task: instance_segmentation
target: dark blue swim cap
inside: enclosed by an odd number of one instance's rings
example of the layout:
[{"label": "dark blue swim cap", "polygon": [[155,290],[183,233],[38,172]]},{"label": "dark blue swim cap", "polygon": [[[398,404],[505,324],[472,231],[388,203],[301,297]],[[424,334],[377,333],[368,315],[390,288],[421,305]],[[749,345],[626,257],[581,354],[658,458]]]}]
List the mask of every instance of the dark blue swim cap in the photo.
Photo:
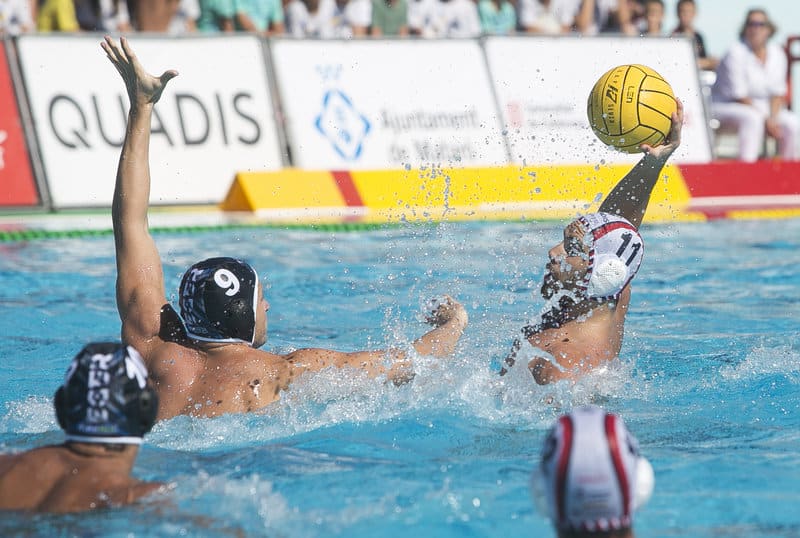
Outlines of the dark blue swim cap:
[{"label": "dark blue swim cap", "polygon": [[146,367],[140,355],[134,348],[118,343],[92,343],[84,347],[72,361],[67,371],[63,385],[56,392],[54,400],[56,415],[60,426],[65,430],[68,440],[83,442],[124,444],[141,444],[143,436],[153,427],[158,409],[158,396],[147,383],[148,375]]},{"label": "dark blue swim cap", "polygon": [[255,337],[255,322],[258,299],[258,276],[252,266],[242,260],[226,257],[219,257],[204,260],[195,264],[187,270],[182,279],[179,292],[179,305],[188,337],[201,341],[241,343],[253,345]]}]

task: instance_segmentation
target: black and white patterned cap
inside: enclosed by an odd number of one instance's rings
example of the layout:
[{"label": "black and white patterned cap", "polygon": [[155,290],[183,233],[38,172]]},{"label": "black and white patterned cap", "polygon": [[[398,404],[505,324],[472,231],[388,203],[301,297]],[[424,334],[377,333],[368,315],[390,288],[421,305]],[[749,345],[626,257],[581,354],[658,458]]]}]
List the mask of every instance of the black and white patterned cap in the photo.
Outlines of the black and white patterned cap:
[{"label": "black and white patterned cap", "polygon": [[182,279],[179,292],[179,303],[181,314],[187,334],[191,338],[202,341],[254,344],[256,311],[258,299],[258,276],[252,266],[242,260],[226,257],[218,257],[204,260],[195,264],[187,270]]},{"label": "black and white patterned cap", "polygon": [[148,385],[148,372],[140,354],[132,347],[116,342],[97,342],[86,345],[72,361],[66,373],[63,385],[56,391],[54,404],[58,422],[64,430],[68,441],[122,444],[141,444],[143,436],[152,428],[158,412],[158,397],[153,388]]}]

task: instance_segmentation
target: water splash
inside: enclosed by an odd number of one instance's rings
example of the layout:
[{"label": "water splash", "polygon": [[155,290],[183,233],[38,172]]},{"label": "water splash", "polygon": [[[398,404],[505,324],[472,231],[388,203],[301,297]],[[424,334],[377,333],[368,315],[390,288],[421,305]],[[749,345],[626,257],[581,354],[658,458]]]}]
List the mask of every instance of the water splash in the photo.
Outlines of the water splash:
[{"label": "water splash", "polygon": [[0,419],[0,433],[41,433],[58,429],[53,406],[52,400],[39,396],[31,396],[19,401],[12,401],[7,403],[7,412]]},{"label": "water splash", "polygon": [[755,348],[746,356],[744,360],[736,364],[729,364],[720,368],[720,375],[726,380],[745,380],[771,374],[778,374],[783,375],[794,384],[800,383],[800,352],[789,346],[782,346],[772,347],[760,346]]}]

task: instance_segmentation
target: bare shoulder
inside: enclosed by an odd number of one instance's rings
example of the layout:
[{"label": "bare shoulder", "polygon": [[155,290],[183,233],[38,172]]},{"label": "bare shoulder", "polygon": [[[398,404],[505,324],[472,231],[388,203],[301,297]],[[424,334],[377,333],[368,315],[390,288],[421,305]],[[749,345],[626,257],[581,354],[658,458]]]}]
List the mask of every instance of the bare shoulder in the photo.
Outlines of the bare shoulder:
[{"label": "bare shoulder", "polygon": [[159,345],[152,347],[150,353],[144,358],[151,376],[156,383],[162,382],[179,383],[191,383],[194,377],[198,374],[202,364],[202,353],[198,350],[188,346],[173,342],[161,342]]}]

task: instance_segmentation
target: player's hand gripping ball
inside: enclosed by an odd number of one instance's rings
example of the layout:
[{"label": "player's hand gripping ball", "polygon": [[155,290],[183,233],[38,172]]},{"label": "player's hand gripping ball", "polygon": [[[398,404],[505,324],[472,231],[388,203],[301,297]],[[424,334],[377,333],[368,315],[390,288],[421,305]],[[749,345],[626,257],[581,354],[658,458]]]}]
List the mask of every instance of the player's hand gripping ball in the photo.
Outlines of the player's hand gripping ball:
[{"label": "player's hand gripping ball", "polygon": [[657,72],[647,66],[635,64],[617,66],[603,74],[595,84],[589,96],[587,110],[590,126],[598,138],[604,143],[626,153],[640,152],[640,144],[658,145],[665,139],[671,128],[671,117],[676,108],[676,101],[671,87]]}]

